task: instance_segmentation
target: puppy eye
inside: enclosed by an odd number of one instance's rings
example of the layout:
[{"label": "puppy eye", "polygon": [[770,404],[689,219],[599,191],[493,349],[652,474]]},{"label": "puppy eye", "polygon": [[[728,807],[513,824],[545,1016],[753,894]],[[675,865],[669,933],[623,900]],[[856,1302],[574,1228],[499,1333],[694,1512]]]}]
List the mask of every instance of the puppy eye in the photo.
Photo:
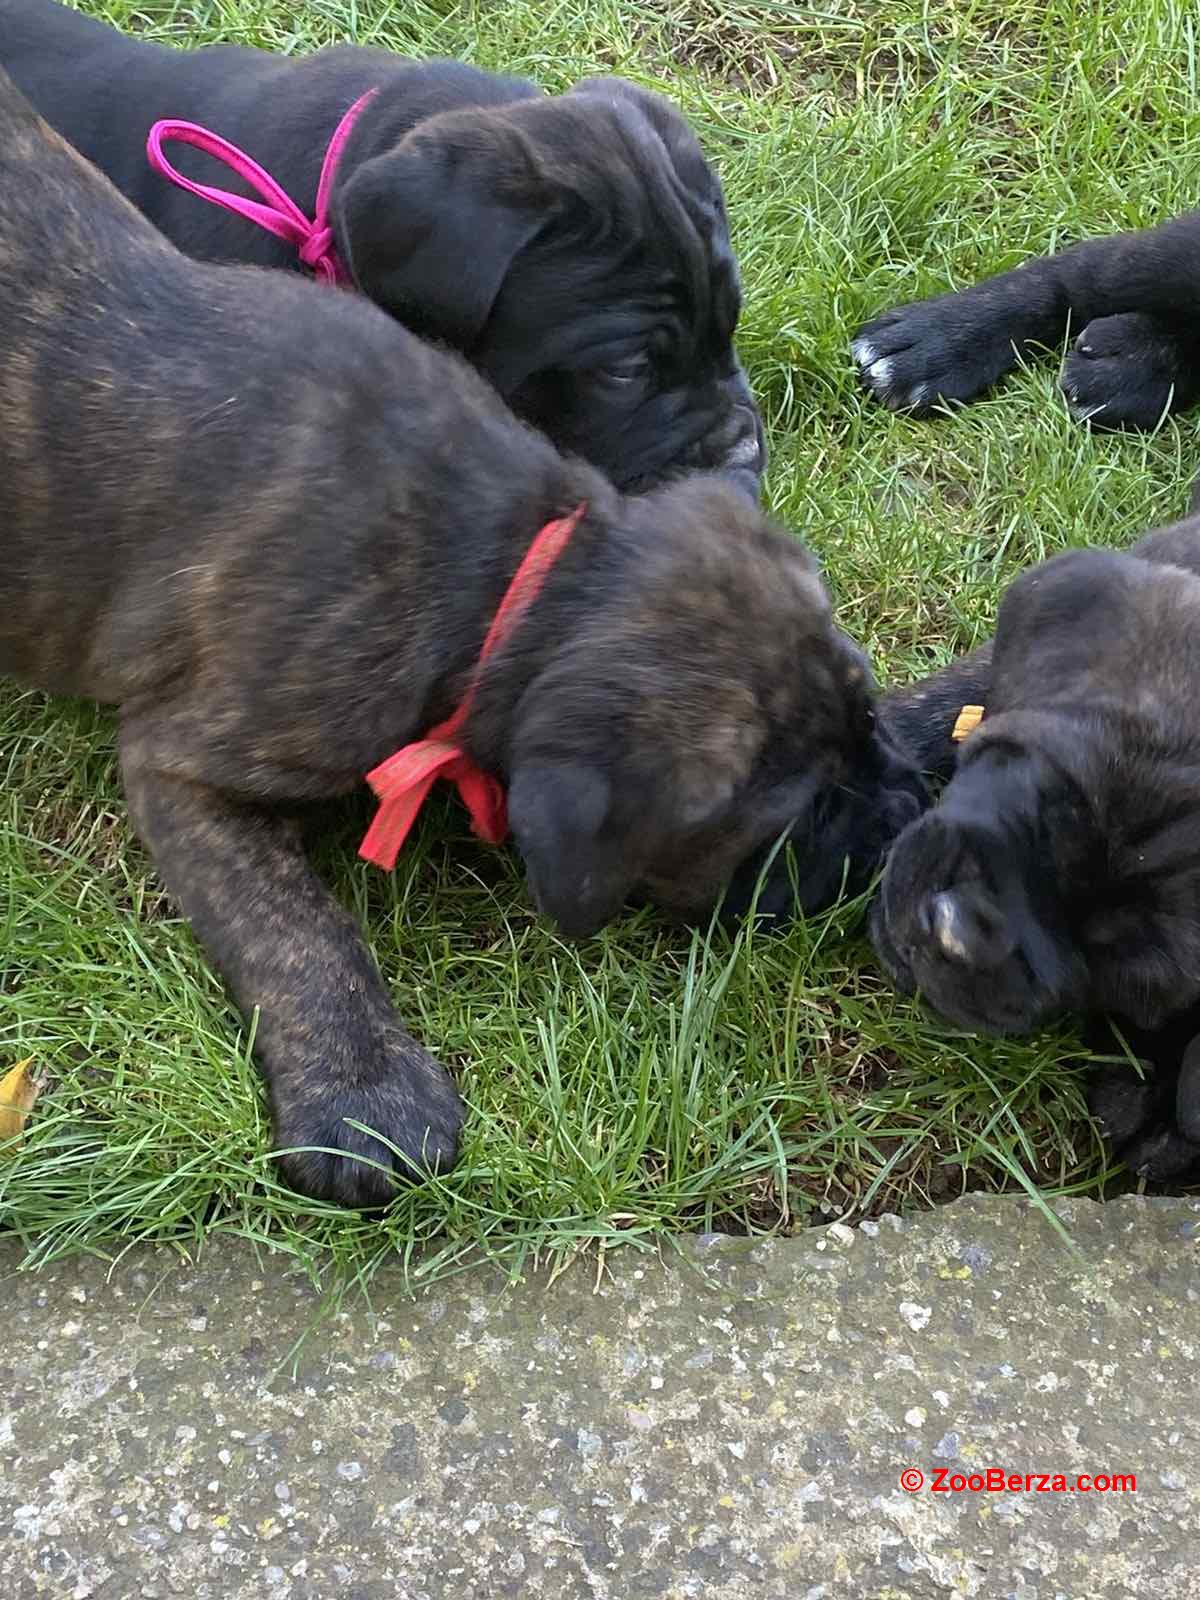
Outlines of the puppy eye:
[{"label": "puppy eye", "polygon": [[640,354],[597,369],[598,375],[606,382],[617,385],[625,385],[635,382],[645,375],[650,365],[649,357],[644,354]]}]

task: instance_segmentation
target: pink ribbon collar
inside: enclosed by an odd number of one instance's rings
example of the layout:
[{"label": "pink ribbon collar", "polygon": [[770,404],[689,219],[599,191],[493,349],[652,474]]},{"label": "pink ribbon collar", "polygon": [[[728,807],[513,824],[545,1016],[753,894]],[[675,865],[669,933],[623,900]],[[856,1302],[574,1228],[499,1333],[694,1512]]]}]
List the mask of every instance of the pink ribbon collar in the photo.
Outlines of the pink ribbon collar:
[{"label": "pink ribbon collar", "polygon": [[[339,161],[350,134],[363,109],[378,91],[373,88],[358,99],[342,117],[326,150],[319,179],[314,217],[310,220],[277,182],[259,165],[237,146],[198,124],[179,120],[160,120],[151,127],[146,149],[151,168],[183,189],[247,219],[296,247],[300,261],[322,280],[332,285],[351,283],[350,276],[337,255],[328,216],[330,193]],[[163,144],[170,141],[184,143],[204,151],[231,169],[262,196],[266,204],[185,177],[164,157]]]}]

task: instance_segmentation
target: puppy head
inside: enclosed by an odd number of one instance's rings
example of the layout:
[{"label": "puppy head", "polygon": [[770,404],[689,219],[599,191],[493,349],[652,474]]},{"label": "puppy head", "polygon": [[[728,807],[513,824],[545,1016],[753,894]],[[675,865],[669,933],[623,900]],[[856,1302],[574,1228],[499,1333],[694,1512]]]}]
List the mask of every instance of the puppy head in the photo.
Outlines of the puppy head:
[{"label": "puppy head", "polygon": [[[995,718],[994,740],[1005,722],[1009,737],[982,753],[952,781],[938,808],[907,828],[891,851],[872,918],[872,933],[879,955],[900,989],[920,992],[936,1010],[958,1025],[1002,1033],[1027,1031],[1058,1011],[1084,1004],[1087,974],[1066,908],[1100,852],[1087,807],[1066,773],[1021,733],[1021,718]],[[1074,733],[1069,725],[1056,730],[1061,739]]]},{"label": "puppy head", "polygon": [[936,810],[909,827],[892,849],[873,916],[873,938],[882,961],[901,988],[920,991],[934,1008],[958,1025],[1003,1033],[1026,1032],[1065,1010],[1106,1010],[1151,1028],[1200,996],[1200,750],[1188,685],[1199,682],[1196,635],[1200,622],[1200,583],[1181,572],[1107,552],[1087,551],[1058,558],[1017,580],[1000,610],[988,717],[962,747],[959,768]]},{"label": "puppy head", "polygon": [[539,905],[568,935],[585,936],[615,915],[635,890],[680,918],[694,919],[711,911],[738,865],[813,809],[816,797],[847,778],[872,735],[870,681],[859,652],[837,630],[812,559],[795,540],[770,528],[746,496],[715,478],[698,477],[624,504],[621,525],[610,533],[607,552],[588,555],[592,592],[573,591],[571,608],[556,618],[553,592],[539,606],[542,631],[558,641],[520,697],[508,736],[509,816]]},{"label": "puppy head", "polygon": [[547,433],[560,448],[591,460],[624,488],[644,488],[688,469],[718,469],[754,495],[766,460],[761,423],[732,345],[741,299],[720,187],[683,118],[663,99],[614,78],[587,81],[569,94],[438,114],[356,169],[335,195],[334,218],[340,249],[361,289],[417,332],[461,349],[524,418]]}]

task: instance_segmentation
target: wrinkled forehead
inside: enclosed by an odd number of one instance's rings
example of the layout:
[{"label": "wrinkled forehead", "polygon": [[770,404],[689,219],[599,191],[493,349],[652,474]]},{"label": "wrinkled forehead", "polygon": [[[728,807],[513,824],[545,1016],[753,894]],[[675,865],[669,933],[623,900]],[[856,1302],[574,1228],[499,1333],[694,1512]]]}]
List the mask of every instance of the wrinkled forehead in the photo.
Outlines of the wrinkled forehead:
[{"label": "wrinkled forehead", "polygon": [[591,116],[606,116],[630,147],[645,149],[653,143],[654,151],[663,150],[679,178],[701,198],[720,203],[720,190],[715,174],[706,159],[696,134],[680,110],[664,96],[638,87],[622,79],[601,78],[583,81],[560,102],[593,108],[584,114]]},{"label": "wrinkled forehead", "polygon": [[733,336],[740,307],[740,293],[731,258],[723,265],[697,247],[694,238],[662,240],[643,231],[633,235],[625,247],[586,254],[569,239],[546,238],[530,250],[520,272],[511,274],[502,289],[477,354],[500,386],[510,388],[536,370],[586,368],[602,355],[620,357],[647,349],[665,364],[695,375],[726,370],[733,358]]},{"label": "wrinkled forehead", "polygon": [[556,198],[544,225],[504,282],[477,354],[500,387],[511,390],[538,370],[582,368],[645,351],[655,359],[661,375],[673,370],[694,376],[723,373],[731,366],[733,335],[740,308],[740,289],[717,180],[689,127],[673,108],[660,109],[652,96],[599,93],[591,89],[517,108],[526,121],[542,179]]},{"label": "wrinkled forehead", "polygon": [[621,253],[613,252],[613,268],[633,275],[657,277],[663,290],[676,294],[692,318],[701,323],[711,320],[715,331],[726,339],[732,332],[739,310],[739,284],[719,180],[688,124],[672,106],[649,94],[632,101],[621,94],[605,96],[579,95],[581,159],[587,170],[586,185],[610,226]]},{"label": "wrinkled forehead", "polygon": [[669,274],[697,333],[719,341],[731,338],[740,311],[740,282],[718,181],[689,132],[687,146],[689,159],[645,174],[647,213],[643,244],[647,257]]}]

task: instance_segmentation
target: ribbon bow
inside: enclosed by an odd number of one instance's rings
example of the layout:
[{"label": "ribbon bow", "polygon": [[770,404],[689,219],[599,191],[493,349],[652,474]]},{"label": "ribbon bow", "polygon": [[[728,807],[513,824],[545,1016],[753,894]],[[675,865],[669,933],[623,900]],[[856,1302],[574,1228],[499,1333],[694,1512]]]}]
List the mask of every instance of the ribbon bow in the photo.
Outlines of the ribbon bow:
[{"label": "ribbon bow", "polygon": [[541,529],[518,566],[490,626],[465,695],[455,711],[420,740],[406,745],[367,774],[366,781],[382,803],[358,851],[361,858],[388,871],[394,867],[398,853],[435,781],[442,778],[455,783],[467,808],[475,835],[490,844],[501,844],[508,834],[506,795],[498,779],[478,766],[458,741],[471,710],[484,665],[492,653],[507,639],[536,596],[587,509],[581,504],[569,516],[550,522]]},{"label": "ribbon bow", "polygon": [[[330,286],[350,283],[350,276],[337,255],[328,215],[330,193],[341,155],[357,119],[378,90],[372,89],[360,97],[341,118],[325,154],[319,178],[314,217],[310,220],[266,170],[235,145],[196,123],[177,120],[158,120],[151,128],[146,145],[151,168],[185,190],[243,217],[296,247],[300,261]],[[265,204],[214,186],[198,183],[182,175],[165,157],[162,146],[170,140],[196,147],[226,165],[261,195]]]}]

